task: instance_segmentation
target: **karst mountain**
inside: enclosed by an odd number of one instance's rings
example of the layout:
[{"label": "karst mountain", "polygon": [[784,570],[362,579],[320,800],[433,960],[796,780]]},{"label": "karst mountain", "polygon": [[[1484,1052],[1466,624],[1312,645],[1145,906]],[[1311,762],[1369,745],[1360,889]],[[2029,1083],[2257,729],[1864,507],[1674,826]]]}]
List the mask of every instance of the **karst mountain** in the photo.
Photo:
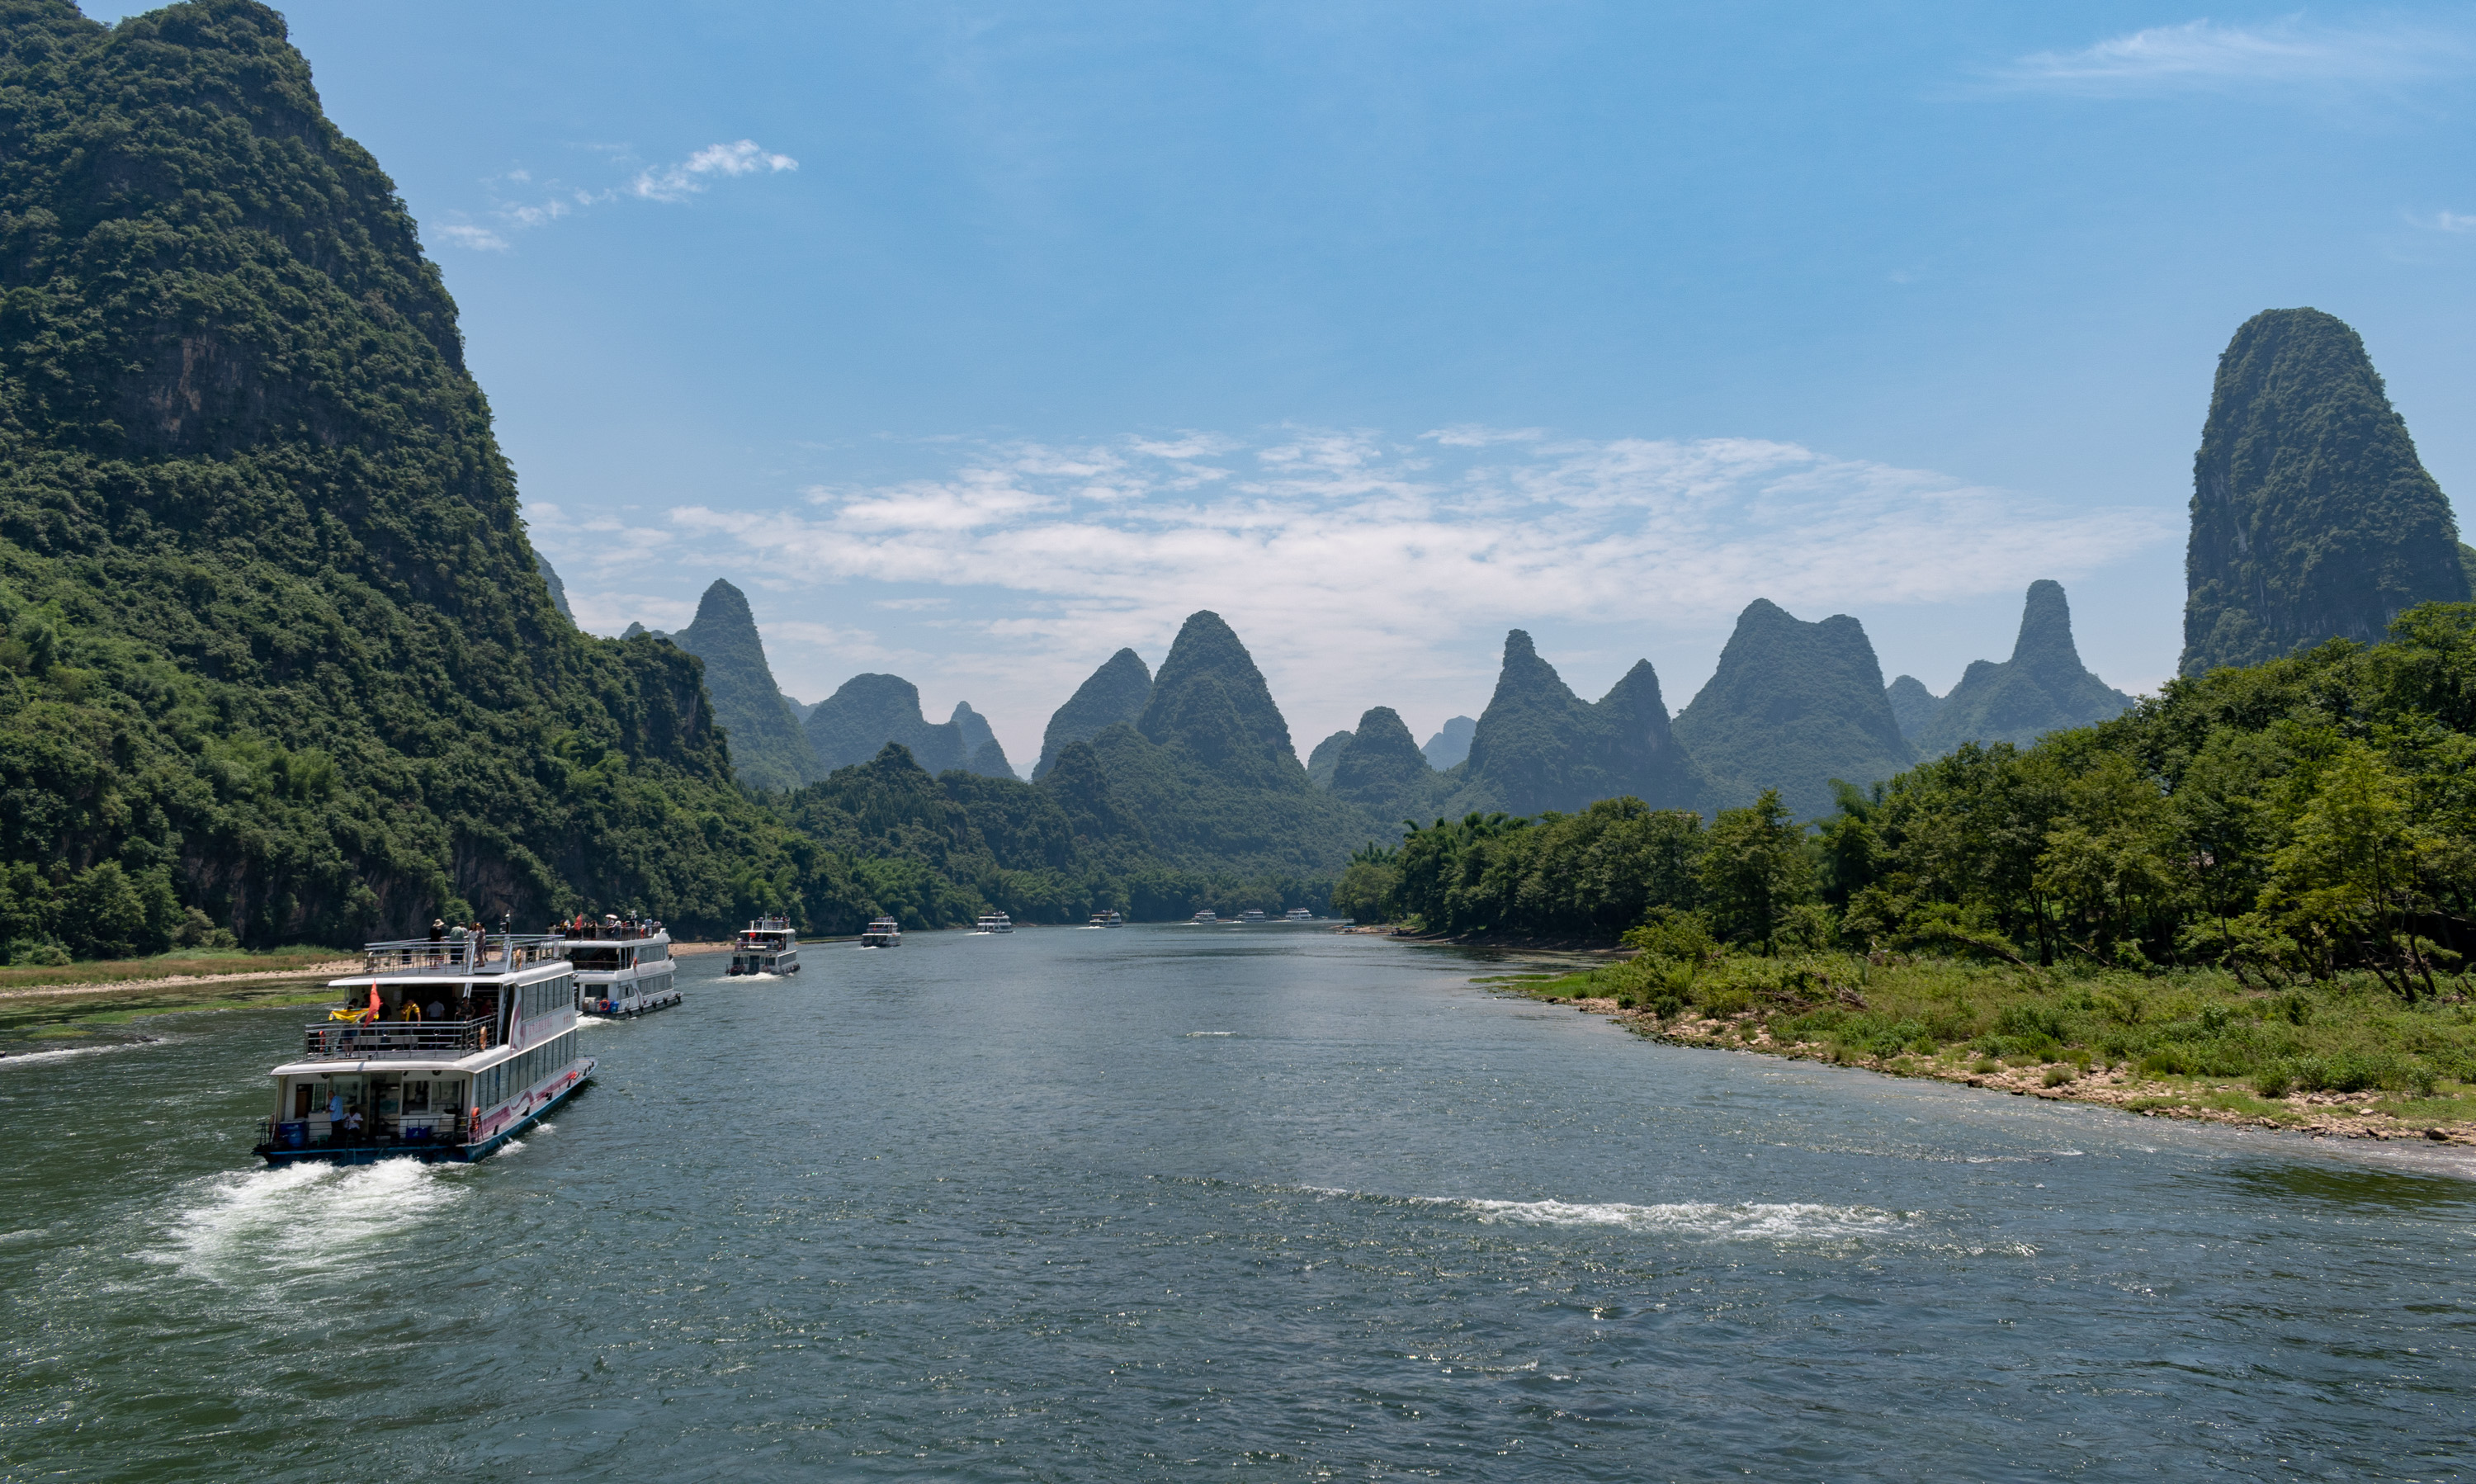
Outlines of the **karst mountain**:
[{"label": "karst mountain", "polygon": [[965,703],[959,703],[945,723],[929,724],[923,713],[916,684],[896,675],[866,673],[854,677],[809,711],[803,728],[820,767],[829,772],[875,759],[889,742],[903,746],[918,765],[934,774],[955,769],[1008,779],[1016,777],[985,721]]},{"label": "karst mountain", "polygon": [[1137,723],[1151,700],[1153,677],[1134,649],[1126,647],[1116,652],[1053,713],[1044,734],[1042,751],[1032,775],[1036,779],[1046,775],[1064,747],[1076,741],[1087,741],[1110,725]]},{"label": "karst mountain", "polygon": [[765,789],[791,789],[825,774],[795,712],[777,685],[745,594],[726,581],[717,580],[704,592],[694,621],[670,638],[703,661],[705,680],[716,720],[725,730],[736,778],[748,786]]},{"label": "karst mountain", "polygon": [[1505,639],[1499,676],[1489,704],[1475,723],[1467,757],[1451,775],[1454,788],[1445,804],[1445,813],[1499,810],[1524,816],[1546,810],[1575,811],[1597,800],[1630,795],[1656,808],[1701,808],[1708,791],[1705,779],[1673,732],[1654,671],[1647,660],[1638,661],[1597,703],[1584,702],[1568,687],[1552,665],[1538,655],[1529,633],[1514,629]]},{"label": "karst mountain", "polygon": [[2008,742],[2024,747],[2049,731],[2089,725],[2119,714],[2133,704],[2132,698],[2108,686],[2082,664],[2073,639],[2069,608],[2063,587],[2050,580],[2030,585],[2015,647],[2008,661],[1972,661],[1961,681],[1918,730],[1902,727],[1920,756],[1939,756],[1967,742]]},{"label": "karst mountain", "polygon": [[1675,721],[1674,735],[1709,775],[1717,801],[1731,807],[1750,803],[1764,788],[1777,788],[1788,809],[1800,820],[1820,817],[1834,808],[1833,779],[1863,787],[1911,767],[1917,755],[1894,715],[1874,652],[1859,621],[1845,614],[1804,623],[1767,600],[1757,600],[1742,612],[1713,677]]},{"label": "karst mountain", "polygon": [[2189,675],[2272,658],[2335,638],[2376,642],[2399,611],[2423,602],[2466,602],[2471,581],[2450,505],[2425,468],[2357,333],[2340,320],[2315,309],[2266,310],[2240,327],[2220,359],[2194,471],[2182,672]]}]

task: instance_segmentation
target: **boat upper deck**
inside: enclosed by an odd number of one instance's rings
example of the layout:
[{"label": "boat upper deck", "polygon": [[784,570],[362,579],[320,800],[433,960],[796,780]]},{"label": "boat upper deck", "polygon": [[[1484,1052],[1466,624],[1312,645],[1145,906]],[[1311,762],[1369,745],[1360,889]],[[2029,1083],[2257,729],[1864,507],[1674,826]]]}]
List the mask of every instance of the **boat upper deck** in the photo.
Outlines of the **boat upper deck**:
[{"label": "boat upper deck", "polygon": [[527,979],[565,968],[565,938],[548,934],[489,934],[468,939],[409,940],[378,942],[364,946],[364,970],[358,975],[329,981],[334,988],[377,977],[383,980],[422,980]]}]

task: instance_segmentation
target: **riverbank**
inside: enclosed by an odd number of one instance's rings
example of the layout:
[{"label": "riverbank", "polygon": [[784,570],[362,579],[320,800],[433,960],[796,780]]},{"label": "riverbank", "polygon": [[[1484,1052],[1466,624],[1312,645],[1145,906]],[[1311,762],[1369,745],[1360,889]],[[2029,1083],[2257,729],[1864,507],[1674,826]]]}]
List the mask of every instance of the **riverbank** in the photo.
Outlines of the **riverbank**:
[{"label": "riverbank", "polygon": [[2265,992],[2207,971],[2165,977],[1988,967],[1944,960],[1827,954],[1777,959],[1726,958],[1691,967],[1650,958],[1591,971],[1484,978],[1492,987],[1605,1016],[1645,1037],[1674,1045],[1765,1054],[1951,1082],[2009,1095],[2095,1104],[2151,1116],[2343,1137],[2476,1145],[2476,1011],[2458,981],[2442,981],[2446,993],[2408,1006],[2374,986],[2344,980]]}]

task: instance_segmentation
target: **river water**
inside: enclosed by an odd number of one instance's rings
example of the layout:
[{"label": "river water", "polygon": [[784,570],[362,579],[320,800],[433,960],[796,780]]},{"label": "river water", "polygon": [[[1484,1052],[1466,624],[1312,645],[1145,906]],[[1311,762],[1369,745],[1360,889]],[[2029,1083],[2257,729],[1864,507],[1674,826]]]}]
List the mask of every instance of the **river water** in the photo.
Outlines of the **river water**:
[{"label": "river water", "polygon": [[297,1043],[298,1008],[165,1018],[149,1046],[0,1064],[0,1477],[96,1479],[769,1478],[1437,1477],[1453,1479],[2463,1477],[2471,1458],[2476,1188],[2439,1156],[2356,1151],[1639,1040],[1602,1021],[1473,988],[1468,955],[1310,929],[1153,928],[915,935],[896,952],[813,946],[797,979],[723,981],[718,957],[683,959],[685,1007],[588,1030],[598,1082],[508,1153],[476,1167],[263,1171],[248,1155],[269,1067]]}]

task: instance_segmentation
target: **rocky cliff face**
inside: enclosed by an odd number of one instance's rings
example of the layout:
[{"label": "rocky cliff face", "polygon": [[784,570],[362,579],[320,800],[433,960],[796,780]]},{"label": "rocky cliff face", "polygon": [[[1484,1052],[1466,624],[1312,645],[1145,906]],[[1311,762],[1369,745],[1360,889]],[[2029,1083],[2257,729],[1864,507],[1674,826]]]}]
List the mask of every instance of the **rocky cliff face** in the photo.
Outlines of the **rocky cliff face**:
[{"label": "rocky cliff face", "polygon": [[2062,586],[2044,580],[2030,586],[2012,657],[2006,662],[1975,661],[1928,723],[1913,736],[1919,756],[1938,756],[1967,742],[2029,744],[2045,732],[2089,725],[2119,714],[2133,704],[2130,697],[2106,685],[2081,663],[2073,639],[2068,606]]},{"label": "rocky cliff face", "polygon": [[2264,311],[2240,328],[2220,360],[2194,474],[2182,673],[2254,663],[2337,637],[2374,642],[2400,610],[2426,601],[2467,601],[2470,586],[2450,505],[2418,459],[2411,438],[2356,333],[2332,315],[2307,309]]},{"label": "rocky cliff face", "polygon": [[1801,622],[1767,600],[1757,600],[1743,612],[1712,679],[1675,722],[1675,736],[1709,774],[1721,804],[1748,804],[1765,787],[1777,787],[1790,810],[1799,818],[1819,818],[1836,806],[1829,780],[1836,778],[1863,788],[1911,767],[1916,755],[1892,712],[1876,656],[1858,620],[1840,614],[1817,623]]},{"label": "rocky cliff face", "polygon": [[566,595],[563,582],[549,561],[536,552],[534,557],[536,569],[548,588],[553,605],[557,611],[572,625],[576,622]]},{"label": "rocky cliff face", "polygon": [[1467,759],[1476,725],[1475,719],[1466,716],[1456,716],[1447,721],[1421,748],[1431,767],[1439,772],[1448,771]]},{"label": "rocky cliff face", "polygon": [[1457,790],[1447,804],[1448,813],[1495,808],[1524,815],[1551,809],[1572,812],[1601,799],[1630,795],[1656,808],[1698,808],[1705,791],[1702,777],[1673,735],[1655,674],[1647,660],[1638,662],[1597,704],[1582,702],[1538,654],[1525,631],[1509,631],[1497,688],[1474,729]]},{"label": "rocky cliff face", "polygon": [[760,789],[789,789],[825,776],[806,737],[777,687],[745,595],[729,581],[715,581],[703,595],[694,622],[672,637],[674,643],[704,660],[705,680],[718,720],[728,735],[735,774],[742,783]]},{"label": "rocky cliff face", "polygon": [[1152,693],[1152,676],[1142,659],[1130,647],[1117,652],[1081,684],[1066,704],[1052,715],[1044,735],[1042,752],[1032,774],[1035,779],[1045,777],[1062,749],[1071,742],[1088,740],[1111,725],[1137,723]]}]

